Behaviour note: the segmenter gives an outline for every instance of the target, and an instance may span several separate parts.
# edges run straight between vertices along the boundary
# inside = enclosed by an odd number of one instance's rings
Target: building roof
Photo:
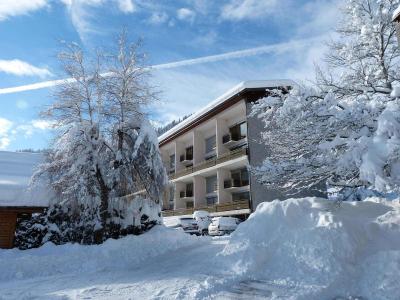
[[[230,100],[234,96],[239,93],[247,89],[255,89],[270,88],[286,86],[293,86],[296,84],[293,80],[284,79],[282,80],[259,80],[245,81],[240,83],[222,95],[211,102],[209,104],[175,126],[163,134],[159,138],[159,142],[161,143],[169,137],[195,121],[214,109],[218,106]]]
[[[14,152],[0,151],[0,207],[48,207],[51,196],[51,192],[45,188],[44,184],[29,188],[30,179],[37,167],[44,159],[43,154],[35,153]]]
[[[394,12],[392,18],[393,21],[398,21],[398,20],[400,16],[400,5]]]

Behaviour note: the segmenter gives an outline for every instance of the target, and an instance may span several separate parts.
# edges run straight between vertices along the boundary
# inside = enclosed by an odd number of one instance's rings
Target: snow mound
[[[192,237],[182,232],[162,226],[156,226],[148,232],[138,236],[129,236],[116,240],[110,239],[99,245],[92,245],[88,246],[77,244],[69,244],[57,246],[49,242],[40,248],[21,251],[17,249],[5,250],[0,249],[0,264],[1,268],[0,277],[0,281],[5,281],[46,276],[51,276],[65,274],[78,274],[100,272],[105,272],[119,270],[132,270],[141,263],[152,258],[177,249],[183,247],[196,246],[201,241],[196,237]]]
[[[335,297],[358,297],[370,299],[400,299],[400,283],[398,276],[400,269],[400,201],[388,201],[372,198],[362,202],[344,202],[338,207],[334,202],[318,198],[303,198],[261,203],[247,221],[239,225],[238,229],[232,234],[231,239],[219,256],[224,260],[227,268],[231,268],[232,272],[244,280],[263,280],[270,283],[292,286],[297,296],[293,299],[331,299]]]

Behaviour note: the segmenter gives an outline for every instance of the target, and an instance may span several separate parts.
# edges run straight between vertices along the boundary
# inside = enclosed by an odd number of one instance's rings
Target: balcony
[[[216,150],[212,150],[214,151],[211,151],[205,154],[204,156],[205,160],[209,160],[215,158],[216,158]]]
[[[244,144],[248,141],[247,140],[245,136],[241,136],[235,135],[227,134],[222,137],[222,141],[223,145],[230,149]]]
[[[189,166],[193,165],[193,155],[190,155],[184,154],[180,156],[180,162],[185,166]]]
[[[249,190],[249,182],[247,181],[232,179],[233,178],[224,181],[224,189],[225,189],[230,192],[238,192],[245,191]]]
[[[191,215],[195,211],[202,210],[207,211],[212,214],[213,213],[227,212],[232,211],[239,210],[250,209],[250,205],[248,200],[244,200],[242,201],[238,201],[221,204],[217,204],[210,206],[192,208],[188,208],[172,210],[166,210],[162,211],[162,213],[163,217],[174,216]]]
[[[183,176],[185,176],[195,172],[215,166],[221,163],[238,158],[242,156],[247,155],[247,148],[240,148],[228,152],[218,157],[211,158],[193,166],[190,166],[174,174],[170,175],[170,180],[173,180]]]
[[[181,191],[180,194],[180,198],[183,199],[191,199],[193,196],[193,191]]]

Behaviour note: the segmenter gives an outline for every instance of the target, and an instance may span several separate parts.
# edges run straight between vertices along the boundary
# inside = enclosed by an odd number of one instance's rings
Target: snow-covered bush
[[[55,192],[56,199],[48,211],[46,217],[48,229],[42,242],[51,241],[61,244],[70,241],[87,244],[100,243],[110,237],[117,237],[131,233],[141,233],[159,222],[162,192],[167,182],[167,177],[159,152],[157,136],[147,117],[146,105],[155,100],[155,93],[148,83],[148,70],[143,65],[143,55],[139,53],[139,44],[128,45],[125,32],[118,39],[118,46],[115,51],[107,54],[97,52],[93,60],[76,44],[66,44],[65,50],[58,55],[68,79],[55,91],[54,102],[42,114],[53,121],[57,134],[46,161],[40,168],[34,178],[45,177]],[[134,204],[122,210],[115,210],[115,202],[133,193],[141,197],[129,197]],[[142,215],[139,221],[131,218],[130,207],[148,212]]]
[[[340,187],[344,190],[366,188],[371,188],[384,193],[399,192],[400,152],[399,134],[400,130],[399,114],[399,99],[396,93],[391,93],[399,83],[400,75],[399,52],[395,34],[395,26],[390,18],[400,2],[393,0],[375,0],[371,1],[357,0],[346,0],[343,9],[343,19],[337,30],[338,38],[329,44],[330,48],[326,56],[327,70],[317,69],[317,80],[314,87],[298,86],[286,94],[276,91],[253,106],[252,114],[257,116],[266,124],[262,138],[270,154],[263,164],[253,170],[266,185],[281,188],[295,192],[325,183],[330,187]]]

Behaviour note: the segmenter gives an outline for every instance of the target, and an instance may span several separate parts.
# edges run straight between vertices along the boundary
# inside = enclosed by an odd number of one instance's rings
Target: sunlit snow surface
[[[331,201],[315,198],[303,198],[261,204],[248,220],[240,224],[233,235],[213,238],[190,236],[179,230],[158,226],[147,233],[139,236],[130,236],[117,240],[110,239],[101,245],[87,246],[70,244],[61,246],[49,244],[37,249],[23,251],[17,250],[0,250],[0,299],[189,299],[291,299],[364,300],[368,299],[391,300],[400,300],[400,283],[398,276],[400,269],[400,205],[398,200],[390,201],[374,198],[367,201],[342,203],[340,207]]]
[[[37,167],[43,160],[43,154],[33,153],[12,152],[0,151],[0,206],[47,206],[49,201],[50,196],[47,190],[41,185],[30,188],[29,186],[30,180]]]

